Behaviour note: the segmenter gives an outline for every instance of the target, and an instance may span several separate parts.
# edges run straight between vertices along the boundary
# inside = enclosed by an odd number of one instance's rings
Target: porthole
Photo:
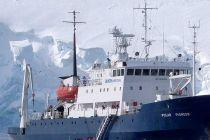
[[[130,86],[130,90],[133,90],[133,86]]]

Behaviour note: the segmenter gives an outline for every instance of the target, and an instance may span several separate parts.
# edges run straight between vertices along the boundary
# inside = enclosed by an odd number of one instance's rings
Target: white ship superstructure
[[[114,55],[112,61],[108,58],[106,63],[95,62],[90,70],[88,76],[80,76],[78,79],[78,92],[76,97],[74,101],[69,103],[69,101],[61,101],[59,106],[63,106],[64,108],[62,117],[67,118],[89,117],[100,116],[106,116],[111,114],[120,116],[124,114],[133,113],[139,111],[142,105],[158,101],[171,99],[181,97],[191,96],[192,91],[192,87],[189,83],[191,79],[190,77],[188,82],[182,79],[175,79],[173,83],[175,89],[171,89],[169,78],[169,76],[184,75],[189,77],[192,71],[192,67],[190,67],[189,59],[185,60],[185,58],[180,55],[175,58],[171,60],[164,59],[156,57],[152,59],[148,59],[134,58],[128,57],[127,48],[130,45],[129,38],[134,36],[130,34],[123,34],[120,30],[115,27],[113,30],[113,37],[116,37],[117,42],[115,42],[116,47],[116,51]],[[63,89],[72,84],[72,77],[66,77],[62,82]],[[48,115],[47,118],[52,117]],[[48,112],[47,114],[53,114]]]

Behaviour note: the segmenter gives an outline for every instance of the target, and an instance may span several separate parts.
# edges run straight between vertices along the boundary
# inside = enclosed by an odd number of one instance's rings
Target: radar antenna
[[[120,53],[127,53],[127,47],[131,45],[130,40],[131,42],[131,39],[135,36],[132,34],[124,34],[119,28],[118,29],[116,25],[111,31],[110,34],[114,35],[113,36],[114,39],[115,37],[115,48],[116,46],[115,54]]]
[[[73,24],[73,33],[74,31],[73,36],[73,78],[74,76],[73,80],[74,78],[73,82],[73,85],[77,84],[77,67],[76,52],[76,25],[79,24],[84,23],[86,22],[82,22],[76,21],[76,14],[81,12],[72,11],[74,12],[69,12],[67,13],[72,13],[73,15],[73,22],[71,21],[62,21],[64,22]]]
[[[144,22],[143,26],[144,30],[144,38],[143,36],[142,40],[145,44],[145,59],[147,60],[149,56],[149,49],[152,44],[152,40],[149,40],[148,37],[148,29],[150,30],[152,28],[148,28],[148,9],[149,10],[159,9],[157,8],[147,7],[147,3],[146,0],[144,2],[144,7],[134,8],[132,9],[137,10],[142,10],[142,12],[144,15]]]
[[[193,43],[192,41],[193,47],[193,69],[192,82],[193,82],[192,85],[193,95],[194,97],[196,93],[195,88],[196,83],[195,76],[195,63],[196,65],[195,59],[197,51],[196,53],[196,47],[198,43],[197,40],[197,29],[201,28],[200,27],[200,20],[198,25],[194,24],[195,25],[190,25],[190,21],[189,23],[189,27],[187,27],[193,30]]]

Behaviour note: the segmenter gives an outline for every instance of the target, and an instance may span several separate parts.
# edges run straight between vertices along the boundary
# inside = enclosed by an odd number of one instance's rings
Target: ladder
[[[100,126],[96,135],[96,140],[102,140],[105,135],[105,134],[109,127],[112,121],[114,121],[115,115],[107,115],[103,120]]]

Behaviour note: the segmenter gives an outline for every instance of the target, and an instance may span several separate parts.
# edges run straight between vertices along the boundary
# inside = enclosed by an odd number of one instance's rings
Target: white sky
[[[137,48],[142,45],[140,41],[140,35],[142,35],[141,21],[143,17],[137,11],[133,11],[133,7],[142,6],[142,0],[58,0],[0,0],[0,21],[10,26],[13,30],[20,31],[26,31],[32,29],[34,29],[36,33],[42,36],[47,35],[51,35],[58,39],[68,41],[72,41],[72,26],[61,21],[64,20],[71,20],[73,16],[67,13],[69,11],[76,10],[81,12],[78,16],[79,20],[87,22],[85,25],[80,25],[78,31],[78,42],[79,47],[87,48],[92,47],[100,47],[112,49],[112,37],[108,34],[110,29],[116,25],[120,27],[127,33],[133,33],[137,36],[133,41],[133,45]],[[191,31],[187,28],[189,19],[193,23],[197,23],[199,19],[201,22],[201,28],[199,31],[199,35],[200,49],[207,57],[210,52],[209,46],[210,42],[210,31],[210,25],[209,27],[210,19],[209,13],[210,1],[206,0],[150,0],[151,6],[158,7],[158,11],[154,11],[151,17],[152,17],[153,31],[151,35],[155,40],[152,53],[161,52],[160,49],[163,27],[165,32],[165,37],[168,41],[173,40],[176,44],[183,45],[183,39],[186,46],[191,40]],[[143,50],[141,46],[139,50]]]

